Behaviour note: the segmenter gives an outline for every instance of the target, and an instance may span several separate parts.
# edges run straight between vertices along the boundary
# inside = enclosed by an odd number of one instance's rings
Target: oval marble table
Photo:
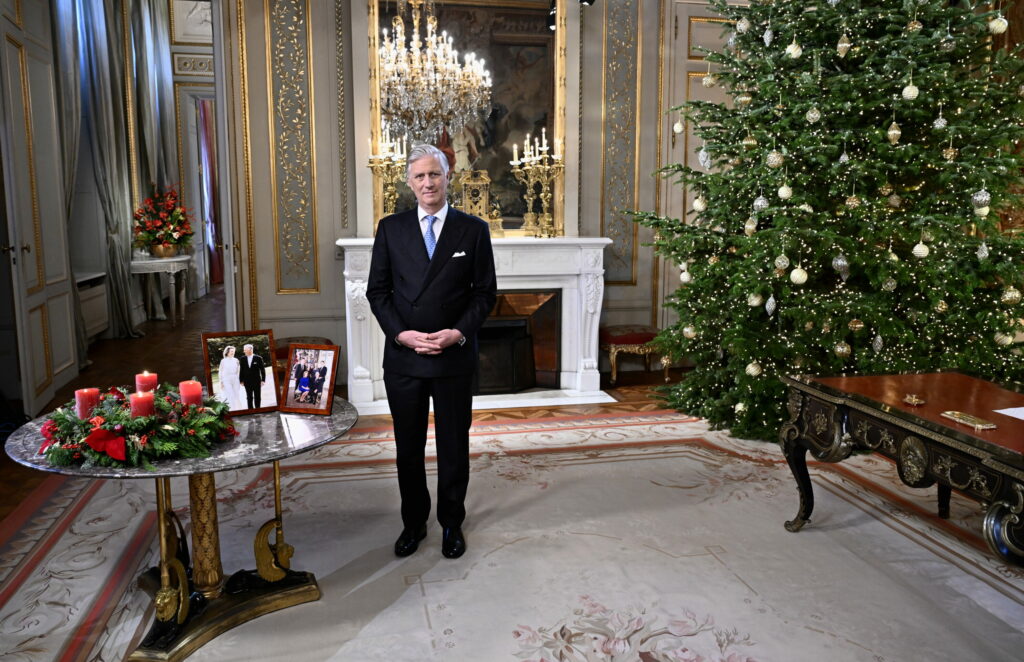
[[[5,445],[6,454],[19,463],[41,471],[90,478],[125,479],[155,478],[158,522],[161,564],[140,576],[140,585],[154,595],[156,618],[144,641],[126,660],[180,660],[226,630],[271,611],[319,599],[320,590],[312,573],[291,570],[290,561],[294,549],[285,542],[281,512],[280,460],[317,448],[343,436],[359,419],[355,408],[347,401],[335,397],[331,416],[270,412],[234,417],[238,436],[213,448],[210,457],[161,461],[155,469],[69,466],[52,466],[38,453],[45,416],[35,419],[12,433]],[[225,581],[221,560],[214,473],[269,463],[273,464],[275,515],[258,530],[254,543],[256,570],[240,570]],[[172,508],[169,478],[188,475],[190,499],[192,551],[190,555],[183,528]]]

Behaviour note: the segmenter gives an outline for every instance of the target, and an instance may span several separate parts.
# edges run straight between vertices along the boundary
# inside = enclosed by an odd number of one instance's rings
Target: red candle
[[[76,407],[76,415],[81,419],[87,419],[91,417],[94,409],[99,403],[100,394],[98,388],[84,388],[75,391]]]
[[[152,391],[156,388],[158,380],[158,375],[155,373],[149,373],[147,370],[142,373],[136,374],[135,379],[136,391],[142,393],[140,392]]]
[[[202,384],[194,380],[187,380],[179,383],[179,389],[180,399],[183,405],[193,405],[202,406]]]
[[[154,399],[154,393],[151,391],[134,393],[129,395],[131,416],[133,417],[151,416],[155,414]]]

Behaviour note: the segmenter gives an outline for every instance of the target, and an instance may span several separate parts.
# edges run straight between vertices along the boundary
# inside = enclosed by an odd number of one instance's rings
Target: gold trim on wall
[[[316,189],[315,129],[314,112],[315,105],[310,56],[312,50],[309,0],[264,0],[265,42],[268,106],[267,120],[271,161],[269,165],[271,201],[274,238],[274,259],[277,294],[319,294],[319,274]],[[279,117],[277,107],[283,96],[274,92],[277,82],[299,94],[299,79],[305,75],[305,104],[298,104],[309,110],[305,118],[298,109]],[[287,261],[289,273],[300,272],[302,277],[312,270],[312,287],[284,287],[282,283],[282,254]],[[284,196],[285,219],[282,224],[278,172],[279,167],[285,169],[284,183],[289,181],[288,168],[293,169],[288,194],[302,188],[306,196]],[[291,49],[285,49],[290,58],[276,49],[285,45],[273,38],[278,30],[290,41]],[[305,53],[301,52],[300,31],[305,33]],[[294,172],[309,167],[309,181],[304,181],[304,173]],[[292,4],[289,11],[277,12],[286,3]],[[300,20],[293,11],[303,15]]]
[[[246,206],[246,226],[248,270],[248,283],[250,306],[250,320],[248,324],[243,323],[241,328],[259,328],[257,285],[257,276],[255,264],[255,237],[253,211],[253,193],[252,186],[250,106],[248,95],[248,73],[244,8],[245,0],[236,0],[237,26],[239,38],[239,58],[241,73],[240,80],[242,103],[243,156]]]
[[[564,142],[566,134],[566,98],[567,76],[566,67],[567,45],[567,5],[566,1],[559,1],[556,6],[555,55],[555,87],[553,132],[556,140],[561,139],[563,147],[562,152],[563,160],[565,155]],[[565,179],[564,173],[554,181],[553,220],[556,236],[565,236]]]
[[[21,0],[14,0],[15,16],[10,16],[6,11],[2,14],[9,19],[20,29],[24,29],[22,7]]]
[[[174,39],[175,31],[175,19],[174,4],[175,0],[167,0],[168,4],[169,24],[169,39],[171,44],[177,46],[209,46],[212,44],[212,40],[209,42],[190,42],[178,41]]]
[[[131,210],[139,208],[141,201],[137,146],[137,131],[135,121],[137,112],[134,95],[134,80],[133,76],[134,62],[134,56],[131,45],[131,26],[128,2],[122,2],[122,43],[124,54],[124,98],[128,135],[130,177],[132,200]]]
[[[665,113],[666,109],[661,105],[665,103],[664,94],[666,7],[666,0],[659,0],[658,44],[657,91],[657,105],[656,159],[655,172],[659,172],[663,165],[663,151],[664,127],[669,118]],[[651,295],[651,313],[650,322],[653,327],[658,327],[658,314],[661,308],[661,303],[659,299],[660,283],[660,275],[662,259],[653,248],[651,248],[652,260]],[[654,190],[655,200],[655,214],[662,215],[661,196],[662,180],[660,175],[655,175],[655,186]]]
[[[687,24],[687,59],[693,61],[703,61],[707,58],[701,54],[693,55],[693,25],[696,23],[715,23],[726,24],[732,22],[727,19],[714,17],[701,17],[689,16]]]
[[[370,148],[371,154],[378,154],[382,135],[379,109],[380,105],[380,86],[378,66],[379,32],[379,0],[368,0],[368,42],[370,70],[369,74],[370,132]],[[374,174],[372,178],[373,198],[373,208],[374,234],[376,230],[377,222],[384,216],[383,185],[382,179]]]
[[[173,72],[175,76],[204,77],[215,77],[215,63],[212,55],[185,53],[173,53]]]
[[[344,34],[348,25],[345,20],[344,7],[348,4],[348,0],[335,0],[335,32],[336,52],[335,56],[337,99],[338,133],[338,156],[339,178],[338,183],[340,199],[340,206],[338,212],[341,218],[341,227],[347,229],[349,226],[348,203],[348,171],[347,148],[345,78],[345,43]]]
[[[28,81],[27,58],[24,46],[20,41],[10,35],[6,35],[7,41],[18,49],[18,62],[26,140],[26,155],[29,180],[29,192],[31,204],[35,263],[36,263],[36,285],[30,288],[26,288],[26,293],[30,295],[42,291],[45,287],[45,266],[43,258],[43,250],[38,188],[34,150],[32,100]],[[15,247],[16,253],[19,247]]]

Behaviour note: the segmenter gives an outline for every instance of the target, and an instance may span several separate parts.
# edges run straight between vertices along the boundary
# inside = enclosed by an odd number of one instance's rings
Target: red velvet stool
[[[599,338],[601,349],[608,352],[611,369],[611,376],[610,383],[614,384],[617,378],[617,357],[620,352],[640,355],[644,357],[646,370],[650,371],[650,356],[658,351],[651,343],[659,331],[650,325],[615,325],[615,326],[601,327],[599,331]],[[661,360],[666,383],[669,381],[669,370],[670,360],[668,356],[662,355]]]

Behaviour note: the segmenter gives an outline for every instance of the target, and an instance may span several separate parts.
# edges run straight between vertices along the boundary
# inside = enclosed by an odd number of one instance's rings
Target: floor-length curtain
[[[139,336],[131,323],[129,262],[130,258],[132,210],[124,87],[125,61],[121,9],[123,0],[87,0],[80,3],[80,54],[83,64],[83,102],[86,107],[86,125],[88,138],[91,142],[96,182],[106,227],[110,332],[116,337]]]
[[[73,222],[73,205],[81,129],[81,85],[78,30],[78,0],[52,0],[52,25],[55,54],[57,96],[59,107],[58,120],[60,124],[60,144],[63,176],[65,221],[68,226]],[[75,337],[79,368],[88,364],[87,354],[88,350],[86,330],[77,286],[71,288],[75,328]]]
[[[210,99],[199,99],[197,104],[199,143],[200,177],[202,217],[206,226],[205,241],[208,254],[210,284],[220,284],[224,282],[223,265],[223,255],[221,247],[221,226],[217,211],[218,207],[219,183],[217,177],[216,143],[214,101]]]
[[[143,181],[162,189],[179,184],[177,153],[175,108],[173,88],[173,74],[170,45],[170,20],[167,0],[134,0],[131,12],[139,125],[141,140],[141,165]]]

